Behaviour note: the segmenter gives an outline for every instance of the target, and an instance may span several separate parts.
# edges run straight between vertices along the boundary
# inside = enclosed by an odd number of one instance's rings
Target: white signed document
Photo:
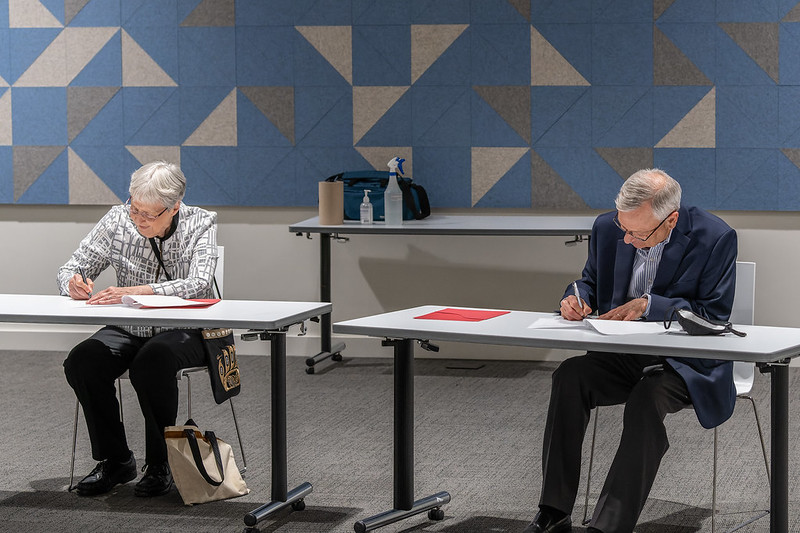
[[[589,328],[599,333],[606,335],[651,334],[659,334],[680,329],[674,323],[669,330],[665,330],[663,322],[631,321],[605,320],[601,320],[593,318],[588,318],[581,321],[573,321],[567,320],[559,316],[551,316],[537,319],[527,327],[531,329],[574,329],[579,328],[584,329]]]

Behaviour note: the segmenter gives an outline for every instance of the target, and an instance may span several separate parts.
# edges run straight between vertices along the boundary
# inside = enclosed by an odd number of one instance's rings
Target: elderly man
[[[625,403],[622,437],[587,531],[591,533],[623,533],[633,531],[669,443],[664,424],[665,417],[692,404],[701,426],[712,429],[731,416],[735,399],[731,362],[675,357],[590,352],[564,361],[552,375],[552,389],[543,443],[543,477],[538,514],[523,533],[561,533],[571,531],[571,515],[579,485],[581,449],[592,408]],[[737,234],[724,221],[696,207],[681,207],[681,186],[661,169],[646,169],[634,173],[622,186],[615,201],[617,211],[600,215],[593,226],[588,257],[580,280],[576,282],[581,301],[570,284],[559,307],[562,318],[578,321],[596,310],[601,320],[663,320],[670,307],[685,308],[712,319],[727,320],[734,299]]]

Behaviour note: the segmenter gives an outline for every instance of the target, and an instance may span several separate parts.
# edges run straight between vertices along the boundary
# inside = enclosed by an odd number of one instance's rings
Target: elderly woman
[[[57,280],[61,293],[91,305],[119,304],[125,294],[156,294],[193,298],[211,297],[217,257],[216,234],[216,213],[182,204],[186,183],[179,166],[164,162],[152,162],[132,173],[129,190],[130,198],[125,204],[113,207],[81,242],[67,263],[58,270]],[[134,491],[137,496],[155,496],[167,493],[172,484],[163,429],[176,423],[178,398],[176,372],[181,368],[205,365],[205,355],[200,332],[196,330],[136,326],[124,327],[107,326],[73,348],[64,362],[66,378],[83,408],[90,438],[93,458],[100,463],[76,485],[79,496],[91,496],[109,492],[115,485],[134,480],[137,475],[135,458],[127,443],[115,393],[115,380],[128,369],[145,421],[146,452],[144,474]],[[116,272],[116,285],[95,292],[93,279],[111,265]]]

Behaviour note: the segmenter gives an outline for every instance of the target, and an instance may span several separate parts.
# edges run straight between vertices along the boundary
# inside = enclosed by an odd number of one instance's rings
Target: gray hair
[[[615,200],[617,210],[623,212],[634,211],[649,201],[655,217],[660,219],[665,218],[672,212],[680,208],[681,196],[681,188],[679,183],[662,170],[658,169],[642,169],[631,175],[623,184]]]
[[[184,174],[177,165],[163,161],[156,161],[144,165],[134,172],[131,176],[129,191],[131,198],[147,203],[155,204],[159,203],[165,207],[170,208],[182,200],[186,189],[186,180]]]

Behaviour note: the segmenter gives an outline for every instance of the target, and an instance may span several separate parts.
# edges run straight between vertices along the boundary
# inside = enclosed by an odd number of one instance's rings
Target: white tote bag
[[[169,426],[164,429],[169,463],[175,484],[185,504],[189,505],[231,498],[248,494],[249,490],[244,481],[235,462],[231,446],[215,436],[211,430],[202,434],[193,421],[189,420],[184,426]]]

